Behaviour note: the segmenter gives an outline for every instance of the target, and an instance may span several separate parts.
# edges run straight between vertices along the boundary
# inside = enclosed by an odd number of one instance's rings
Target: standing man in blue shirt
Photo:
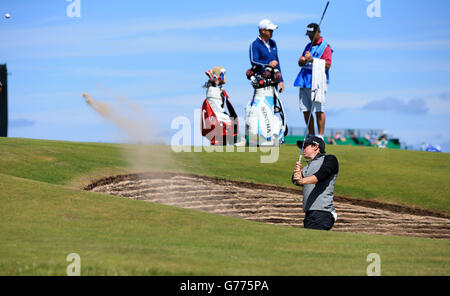
[[[316,58],[325,60],[325,65],[327,80],[329,80],[329,72],[332,61],[332,55],[333,51],[328,43],[323,39],[319,25],[315,23],[312,23],[307,26],[307,30],[306,34],[311,41],[305,48],[297,64],[302,68],[293,85],[300,88],[299,96],[300,110],[304,113],[305,124],[309,124],[308,129],[309,135],[315,135],[314,120],[309,121],[311,112],[315,109],[318,132],[317,136],[323,139],[324,138],[326,117],[324,112],[325,110],[325,102],[315,102],[313,107],[312,82],[312,77],[313,59]]]
[[[257,39],[250,44],[250,61],[253,66],[257,66],[262,73],[267,66],[277,69],[281,72],[280,65],[278,57],[278,53],[277,46],[275,42],[272,38],[274,30],[279,27],[275,25],[268,19],[264,19],[260,21],[258,28],[259,28],[259,35]],[[280,93],[284,91],[284,82],[282,77],[279,84],[279,88]]]

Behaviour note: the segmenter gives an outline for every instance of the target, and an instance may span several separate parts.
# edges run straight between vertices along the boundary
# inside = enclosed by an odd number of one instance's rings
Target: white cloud
[[[430,110],[426,105],[425,101],[421,98],[417,98],[406,101],[396,98],[383,98],[385,99],[371,101],[361,108],[367,110],[392,112],[401,113],[412,115],[416,115],[425,114]]]
[[[117,69],[110,68],[90,67],[81,67],[77,69],[76,68],[75,73],[80,74],[98,77],[115,77],[122,78],[126,77],[137,78],[147,78],[165,76],[173,75],[173,71],[165,70],[146,70],[124,69],[115,68]]]
[[[314,17],[314,15],[309,14],[262,12],[253,12],[251,13],[246,13],[208,17],[197,16],[195,19],[189,19],[179,20],[181,19],[155,22],[149,22],[148,20],[144,20],[137,21],[132,24],[128,23],[120,32],[129,33],[147,33],[174,30],[181,30],[204,29],[218,28],[235,27],[251,25],[257,27],[257,25],[260,20],[269,16],[272,21],[277,24],[284,24],[306,19],[310,19]]]
[[[354,50],[358,49],[377,50],[391,50],[395,49],[410,50],[423,50],[423,48],[433,48],[446,49],[450,49],[450,39],[430,40],[405,41],[399,40],[394,41],[382,40],[370,40],[334,40],[332,43],[334,48],[341,49],[349,49]]]
[[[55,46],[60,47],[91,47],[100,43],[104,43],[121,47],[121,43],[117,43],[117,41],[126,41],[131,42],[130,50],[133,46],[145,45],[145,46],[158,44],[159,48],[159,42],[166,40],[173,45],[180,43],[172,39],[180,37],[168,38],[150,38],[146,35],[153,33],[169,31],[189,31],[203,29],[213,29],[254,25],[256,30],[258,21],[269,14],[273,21],[282,24],[307,19],[312,17],[312,15],[289,13],[276,13],[256,12],[254,13],[246,13],[208,17],[197,16],[194,18],[178,19],[180,18],[164,21],[142,20],[98,24],[94,23],[88,24],[67,24],[51,26],[14,29],[2,32],[2,40],[6,42],[0,42],[0,49],[45,47],[47,48]],[[204,39],[205,43],[211,40],[211,36],[207,35]],[[161,50],[165,50],[166,46],[163,45]],[[114,46],[110,49],[115,50]]]
[[[392,41],[377,39],[349,39],[335,40],[326,38],[326,41],[336,50],[391,50],[395,49],[404,50],[421,50],[424,48],[436,48],[441,50],[450,49],[450,38],[431,40],[412,40],[404,41],[400,39],[398,40]],[[289,50],[298,50],[305,47],[307,39],[303,36],[299,35],[300,36],[281,36],[276,38],[280,49]]]
[[[130,22],[122,22],[94,24],[66,24],[33,28],[12,29],[2,32],[2,40],[0,47],[6,54],[6,58],[10,55],[22,57],[73,57],[117,56],[144,54],[159,52],[178,52],[182,43],[183,52],[218,52],[241,51],[248,48],[250,41],[231,38],[220,34],[211,34],[204,30],[224,28],[237,28],[245,26],[254,26],[256,31],[256,25],[260,19],[269,15],[274,22],[281,25],[312,18],[311,15],[291,13],[273,13],[258,12],[233,15],[166,20],[168,21],[141,20]],[[450,38],[435,40],[390,41],[382,40],[328,40],[336,50],[390,50],[394,49],[409,50],[419,50],[423,48],[431,48],[450,49]],[[289,36],[283,35],[281,31],[276,33],[275,38],[281,51],[299,50],[305,46],[306,39],[303,35]],[[446,70],[450,69],[449,63],[443,66]],[[431,64],[432,69],[437,68]]]
[[[424,110],[427,109],[428,115],[450,115],[450,100],[442,100],[443,95],[449,91],[445,89],[423,88],[410,88],[408,89],[386,90],[375,92],[329,92],[327,99],[327,108],[336,109],[348,108],[353,109],[360,109],[372,103],[377,102],[386,107],[389,101],[387,98],[393,98],[395,107],[394,109],[397,110],[402,106],[411,111],[415,105],[419,104],[424,108],[420,110]]]
[[[8,120],[8,128],[23,128],[31,126],[36,124],[36,121],[23,118],[14,118]]]
[[[427,100],[427,105],[430,111],[430,114],[441,115],[450,115],[450,101],[448,100],[443,100],[438,97],[432,97],[428,99]]]

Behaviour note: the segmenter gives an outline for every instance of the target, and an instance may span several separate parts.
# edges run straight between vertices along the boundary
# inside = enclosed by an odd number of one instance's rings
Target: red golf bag
[[[219,87],[209,86],[207,89],[207,97],[203,103],[201,111],[201,123],[202,135],[206,137],[210,141],[211,145],[225,145],[229,144],[232,145],[237,142],[238,126],[238,116],[229,100],[227,93]],[[225,111],[225,106],[228,111]]]

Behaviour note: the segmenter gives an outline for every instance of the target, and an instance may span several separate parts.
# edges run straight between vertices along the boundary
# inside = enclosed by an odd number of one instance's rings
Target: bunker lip
[[[84,190],[101,192],[133,199],[149,201],[223,215],[231,216],[259,222],[298,227],[303,227],[302,223],[304,215],[301,209],[302,189],[230,180],[186,173],[170,172],[150,172],[146,173],[117,175],[100,179],[83,188]],[[335,196],[335,206],[339,216],[333,229],[335,231],[399,235],[446,239],[450,239],[450,214],[442,212],[371,200],[363,200],[341,196]]]

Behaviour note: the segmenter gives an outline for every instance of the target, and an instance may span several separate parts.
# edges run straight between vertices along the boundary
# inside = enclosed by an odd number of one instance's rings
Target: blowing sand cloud
[[[124,145],[125,156],[134,169],[141,171],[151,170],[156,167],[160,169],[172,167],[172,163],[170,149],[157,144],[162,143],[160,128],[157,124],[150,119],[150,115],[146,114],[141,107],[125,97],[110,95],[116,99],[117,106],[95,99],[84,92],[82,95],[86,102],[90,106],[101,116],[116,127],[131,145]]]
[[[403,100],[395,98],[387,98],[379,100],[373,101],[369,103],[362,107],[363,110],[384,111],[391,111],[405,114],[409,114],[413,115],[418,114],[424,114],[428,113],[429,109],[426,104],[425,100],[421,98],[411,99],[410,101],[404,102]]]

